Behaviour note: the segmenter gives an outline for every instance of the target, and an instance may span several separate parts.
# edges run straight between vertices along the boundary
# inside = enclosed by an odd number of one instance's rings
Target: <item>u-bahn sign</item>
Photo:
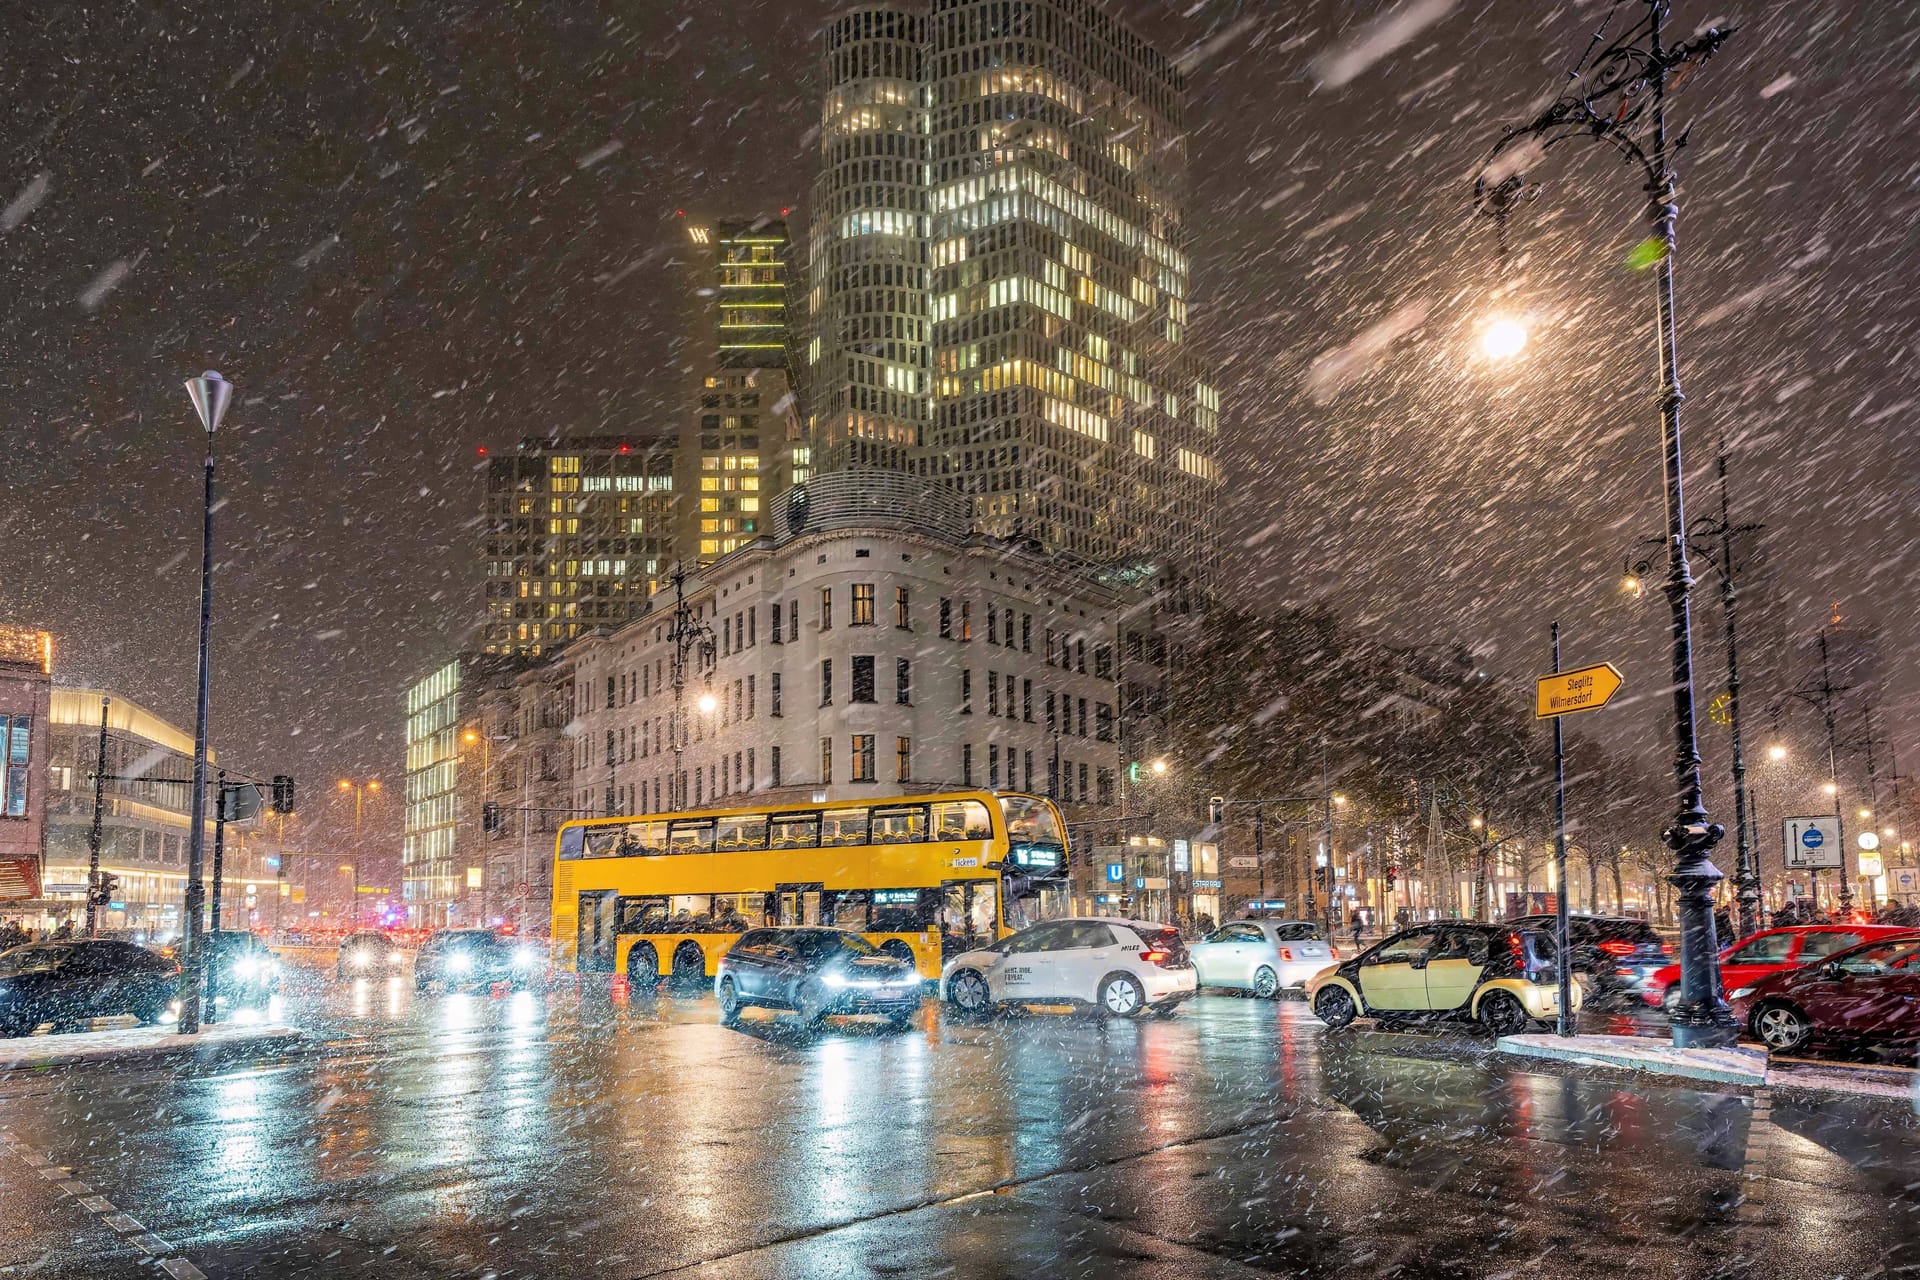
[[[1610,663],[1601,663],[1574,670],[1556,673],[1538,678],[1536,686],[1536,718],[1542,719],[1598,709],[1604,706],[1623,684],[1622,674]]]

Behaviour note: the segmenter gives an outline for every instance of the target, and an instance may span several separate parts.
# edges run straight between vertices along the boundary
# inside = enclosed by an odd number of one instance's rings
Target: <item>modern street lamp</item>
[[[343,794],[351,794],[354,803],[353,848],[351,868],[353,883],[353,896],[350,906],[350,919],[354,928],[359,927],[359,904],[361,852],[361,831],[364,802],[369,795],[377,795],[381,790],[381,784],[378,779],[358,780],[343,778],[337,782],[337,790]]]
[[[1719,580],[1727,663],[1726,713],[1730,736],[1732,781],[1735,806],[1736,862],[1735,876],[1738,937],[1748,937],[1758,929],[1761,880],[1748,803],[1741,711],[1737,621],[1738,577],[1735,554],[1735,535],[1751,535],[1762,531],[1763,524],[1733,524],[1730,507],[1726,442],[1722,437],[1716,460],[1720,510],[1718,516],[1704,515],[1695,519],[1687,531],[1687,550],[1713,568]],[[1645,580],[1654,569],[1650,557],[1631,561],[1628,579],[1637,583]],[[1661,539],[1648,539],[1644,545],[1656,549],[1664,545]]]
[[[1688,566],[1680,420],[1681,394],[1674,303],[1675,224],[1678,214],[1675,175],[1670,167],[1664,102],[1668,89],[1694,73],[1726,40],[1731,32],[1711,27],[1693,40],[1669,47],[1662,35],[1669,0],[1640,0],[1645,15],[1605,47],[1606,23],[1596,32],[1572,75],[1573,85],[1530,122],[1508,129],[1493,147],[1475,183],[1476,204],[1495,219],[1504,246],[1506,221],[1515,203],[1528,192],[1522,166],[1562,142],[1583,138],[1607,143],[1641,169],[1651,234],[1632,253],[1630,263],[1653,268],[1668,555],[1665,589],[1670,613],[1674,731],[1673,779],[1678,812],[1660,834],[1676,859],[1669,879],[1678,892],[1681,923],[1681,995],[1671,1019],[1675,1047],[1731,1047],[1738,1031],[1721,991],[1712,905],[1713,888],[1724,877],[1707,856],[1725,830],[1707,819],[1695,727],[1690,619],[1691,574]]]
[[[215,435],[231,402],[233,387],[215,370],[185,381],[185,387],[206,435],[195,739],[190,802],[189,855],[184,907],[179,1031],[197,1034],[200,1025],[201,933],[205,889],[202,880],[205,851],[205,823],[210,692],[210,636],[212,612],[213,521],[215,486]]]

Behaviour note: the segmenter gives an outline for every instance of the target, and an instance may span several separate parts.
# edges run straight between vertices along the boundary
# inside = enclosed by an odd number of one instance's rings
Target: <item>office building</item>
[[[17,626],[0,626],[0,903],[12,916],[40,897],[47,800],[44,766],[48,755],[48,725],[52,687],[52,637],[48,632]]]
[[[1208,582],[1217,557],[1210,512],[1218,491],[1221,398],[1205,361],[1190,348],[1182,73],[1170,60],[1090,0],[936,0],[929,12],[867,6],[833,19],[824,38],[828,76],[805,293],[806,411],[816,474],[853,467],[905,470],[966,496],[976,528],[994,536],[1017,537],[1159,586]]]
[[[511,454],[491,457],[487,463],[484,545],[486,619],[480,642],[486,654],[540,656],[593,626],[616,625],[630,617],[674,560],[677,516],[675,504],[678,441],[673,435],[524,438]]]

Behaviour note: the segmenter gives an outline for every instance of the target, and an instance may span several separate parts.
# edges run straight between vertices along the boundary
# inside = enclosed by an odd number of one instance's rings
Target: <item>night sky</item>
[[[217,367],[240,388],[222,440],[213,738],[232,763],[310,780],[309,796],[345,773],[400,780],[403,686],[452,651],[478,616],[479,447],[551,431],[644,432],[675,416],[675,209],[805,212],[819,96],[812,37],[830,5],[588,3],[16,4],[1,17],[0,380],[7,395],[0,617],[55,630],[62,682],[106,684],[191,724],[201,438],[180,380]],[[1637,179],[1597,147],[1556,157],[1514,225],[1508,260],[1469,208],[1471,175],[1501,126],[1537,110],[1609,5],[1427,1],[1439,20],[1339,85],[1323,58],[1382,7],[1361,3],[1215,4],[1125,5],[1146,34],[1190,63],[1196,333],[1221,365],[1229,404],[1228,575],[1237,598],[1276,605],[1326,601],[1381,639],[1461,639],[1515,677],[1543,668],[1546,621],[1564,620],[1570,661],[1613,659],[1636,696],[1597,729],[1629,745],[1664,746],[1663,611],[1616,591],[1626,547],[1661,528],[1649,279],[1624,265],[1642,230]],[[1679,5],[1674,33],[1737,22],[1735,40],[1677,95],[1673,122],[1685,128],[1678,289],[1692,495],[1703,511],[1714,441],[1731,440],[1740,514],[1769,525],[1771,633],[1812,632],[1835,600],[1849,624],[1884,628],[1883,705],[1903,747],[1920,723],[1914,688],[1915,573],[1920,237],[1920,36],[1905,5],[1775,3]],[[1488,367],[1474,333],[1493,311],[1529,313],[1534,342],[1512,367]],[[1323,361],[1375,326],[1395,335],[1336,379]],[[1707,735],[1708,769],[1724,772],[1724,740]],[[1715,651],[1702,648],[1702,684],[1718,685]]]

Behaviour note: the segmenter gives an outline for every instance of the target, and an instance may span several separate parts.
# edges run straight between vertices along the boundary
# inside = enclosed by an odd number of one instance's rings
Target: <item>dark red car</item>
[[[1860,943],[1911,931],[1899,926],[1840,923],[1790,926],[1763,930],[1725,948],[1720,954],[1723,994],[1730,996],[1733,991],[1779,972],[1795,969]],[[1679,965],[1673,963],[1653,972],[1641,994],[1646,1003],[1665,1008],[1678,996]]]
[[[1776,1053],[1796,1052],[1815,1039],[1897,1041],[1920,1041],[1920,932],[1909,930],[1837,952],[1804,967],[1761,978],[1730,993],[1735,1016],[1750,1034]]]

